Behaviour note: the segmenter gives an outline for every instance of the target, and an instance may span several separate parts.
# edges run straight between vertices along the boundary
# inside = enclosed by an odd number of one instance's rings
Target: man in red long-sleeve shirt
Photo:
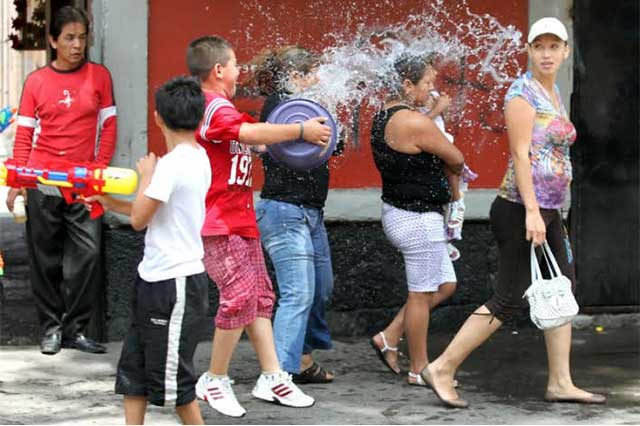
[[[89,163],[107,167],[113,154],[116,140],[116,110],[109,71],[103,66],[86,61],[84,55],[90,22],[85,12],[69,6],[60,9],[50,26],[49,40],[58,57],[48,66],[31,73],[25,82],[17,120],[17,130],[14,147],[14,158],[24,165],[36,168],[42,167],[55,168],[60,162]],[[30,258],[32,288],[42,330],[41,353],[55,354],[63,347],[75,348],[86,352],[105,353],[105,347],[85,337],[83,333],[98,295],[100,278],[101,220],[90,220],[87,210],[80,204],[67,205],[62,198],[44,194],[37,190],[29,190],[27,200],[27,236]],[[25,190],[11,189],[7,198],[7,205],[12,211],[15,197]]]

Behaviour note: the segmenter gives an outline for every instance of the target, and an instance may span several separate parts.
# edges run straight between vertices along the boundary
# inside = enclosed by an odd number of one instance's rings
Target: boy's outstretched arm
[[[105,211],[111,211],[129,216],[131,215],[132,202],[115,198],[109,195],[99,195],[86,198],[87,203],[95,202],[99,202],[103,207]],[[86,208],[90,209],[89,204]]]
[[[269,145],[285,141],[297,139],[302,135],[302,138],[307,141],[324,147],[330,139],[331,135],[331,128],[322,124],[326,121],[326,117],[317,117],[303,122],[301,128],[300,123],[286,124],[258,123],[244,123],[240,126],[239,135],[239,142],[249,145]]]
[[[162,202],[144,195],[143,191],[139,191],[134,202],[115,198],[109,195],[87,197],[86,202],[99,202],[105,210],[111,211],[130,216],[132,228],[139,231],[146,227]]]
[[[87,197],[86,202],[100,202],[105,210],[112,211],[130,216],[131,221],[131,225],[135,230],[139,231],[145,228],[149,223],[162,202],[146,196],[144,193],[151,181],[157,161],[155,154],[152,153],[140,159],[137,163],[138,172],[141,176],[137,193],[134,202],[115,198],[109,195]]]

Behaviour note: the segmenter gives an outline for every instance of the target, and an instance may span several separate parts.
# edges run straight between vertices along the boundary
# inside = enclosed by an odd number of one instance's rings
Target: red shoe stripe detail
[[[292,390],[285,385],[280,386],[272,388],[272,392],[278,396],[283,397],[293,392],[293,390]]]
[[[277,385],[272,388],[272,391],[276,392],[282,388],[286,388],[286,385],[283,383]]]

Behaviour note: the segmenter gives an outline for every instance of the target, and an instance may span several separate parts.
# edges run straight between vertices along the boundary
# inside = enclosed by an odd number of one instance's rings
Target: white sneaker
[[[252,395],[256,398],[271,402],[276,402],[282,405],[299,408],[310,407],[315,403],[315,399],[305,394],[293,383],[291,375],[286,372],[271,374],[270,375],[261,374],[255,386],[252,391]]]
[[[241,417],[246,414],[246,410],[241,406],[237,400],[231,385],[234,382],[227,376],[219,378],[212,378],[206,371],[199,379],[196,385],[196,396],[205,401],[214,409],[227,416],[234,417]]]

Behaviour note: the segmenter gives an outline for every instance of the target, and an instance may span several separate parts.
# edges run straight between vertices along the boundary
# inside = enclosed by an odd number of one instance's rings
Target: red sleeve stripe
[[[28,127],[31,128],[35,128],[37,127],[37,123],[36,119],[31,117],[23,116],[18,115],[16,121],[18,126]]]
[[[207,140],[206,136],[206,132],[209,127],[211,123],[212,118],[216,111],[222,107],[230,107],[235,109],[232,103],[227,100],[223,98],[217,98],[210,103],[207,108],[205,112],[205,118],[203,123],[200,129],[200,135],[203,140]]]

